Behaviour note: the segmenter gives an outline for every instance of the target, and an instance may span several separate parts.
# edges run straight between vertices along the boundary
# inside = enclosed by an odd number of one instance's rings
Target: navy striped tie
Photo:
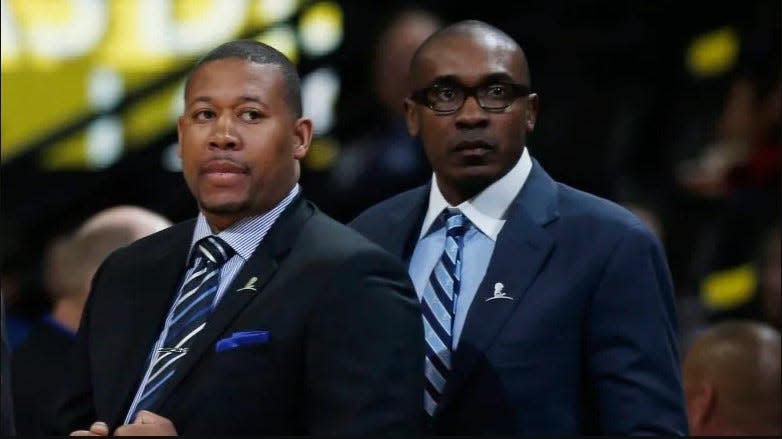
[[[461,264],[461,253],[463,237],[468,225],[463,214],[458,211],[446,211],[445,216],[447,230],[444,250],[432,272],[422,298],[422,307],[426,344],[426,361],[425,365],[426,387],[424,398],[425,409],[429,415],[433,415],[442,394],[451,366],[452,334],[456,299],[459,295]]]
[[[136,407],[136,412],[152,407],[160,397],[169,390],[166,385],[174,374],[177,362],[185,356],[196,335],[205,327],[218,288],[221,267],[234,253],[233,249],[221,239],[215,236],[208,236],[197,243],[194,258],[195,267],[185,281],[169,314],[168,332],[162,346],[154,357],[150,372]]]

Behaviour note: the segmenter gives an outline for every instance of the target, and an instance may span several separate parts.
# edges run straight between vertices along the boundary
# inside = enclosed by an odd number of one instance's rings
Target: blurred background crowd
[[[780,101],[780,0],[751,0],[746,2],[609,0],[575,1],[544,0],[463,2],[424,0],[418,2],[338,0],[76,0],[64,1],[2,0],[2,171],[1,178],[2,288],[9,342],[16,351],[43,318],[52,318],[64,294],[62,267],[74,273],[75,238],[85,220],[111,206],[134,205],[173,223],[195,215],[197,209],[185,186],[174,151],[176,140],[175,121],[182,107],[182,81],[190,64],[210,48],[232,38],[257,38],[276,47],[296,61],[303,79],[304,113],[315,122],[315,141],[303,165],[303,193],[336,219],[347,222],[369,205],[431,179],[431,171],[417,142],[406,134],[400,100],[408,93],[406,71],[413,49],[442,24],[466,18],[482,19],[502,29],[519,41],[529,58],[533,90],[542,97],[538,123],[528,147],[555,179],[626,205],[651,227],[665,246],[678,296],[682,350],[700,330],[723,319],[746,318],[780,327]]]

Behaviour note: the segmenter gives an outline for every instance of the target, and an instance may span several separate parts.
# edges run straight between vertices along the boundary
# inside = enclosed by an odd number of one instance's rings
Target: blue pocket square
[[[234,332],[230,337],[219,340],[216,344],[215,347],[216,352],[221,352],[243,346],[249,346],[263,344],[269,342],[269,332],[267,331],[255,330],[257,331],[250,331]]]

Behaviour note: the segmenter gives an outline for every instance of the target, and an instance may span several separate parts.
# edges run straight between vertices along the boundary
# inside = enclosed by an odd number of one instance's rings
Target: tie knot
[[[454,237],[459,237],[463,236],[467,228],[467,221],[464,215],[459,211],[445,211],[445,219],[447,231],[447,235]]]
[[[209,262],[221,266],[236,252],[225,242],[220,238],[216,236],[209,236],[198,241],[197,248],[200,253]]]

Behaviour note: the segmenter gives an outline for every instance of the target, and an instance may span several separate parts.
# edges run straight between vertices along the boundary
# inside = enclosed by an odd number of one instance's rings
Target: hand
[[[102,422],[95,422],[91,425],[89,430],[80,430],[74,431],[69,434],[72,436],[108,436],[109,432],[109,429],[106,423]]]
[[[172,422],[168,419],[164,417],[148,411],[142,410],[137,415],[133,423],[124,425],[119,427],[115,430],[114,435],[119,436],[176,436],[177,432]]]

